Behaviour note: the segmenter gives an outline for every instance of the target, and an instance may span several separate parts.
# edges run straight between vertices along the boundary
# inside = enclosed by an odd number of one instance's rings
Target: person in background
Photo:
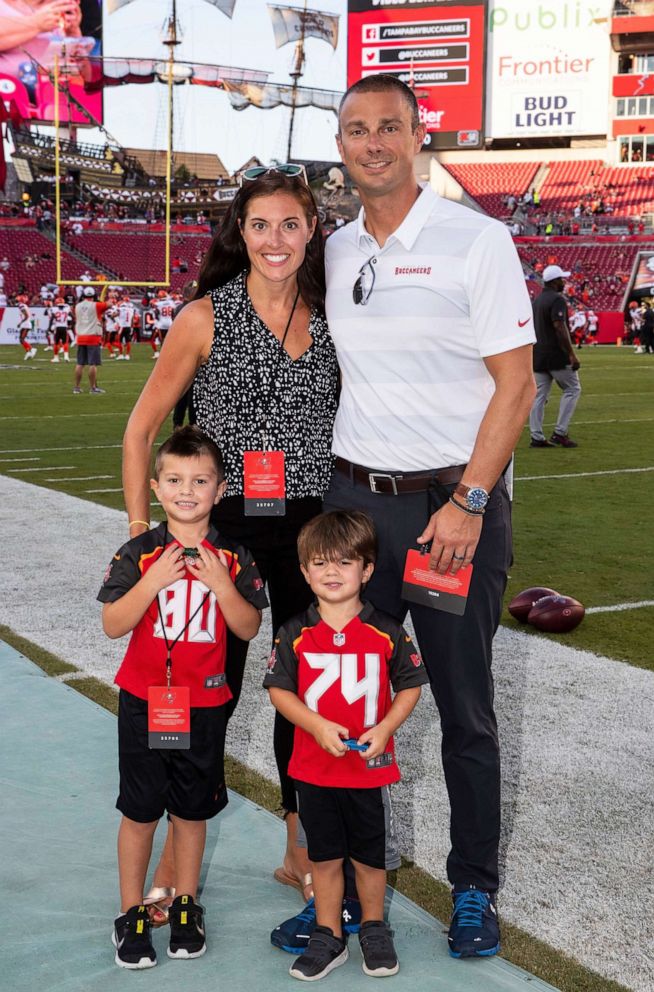
[[[534,323],[537,340],[533,355],[533,363],[537,392],[529,416],[529,424],[531,437],[530,448],[564,447],[575,448],[579,445],[569,437],[568,429],[581,393],[581,387],[578,374],[580,363],[575,354],[568,324],[568,305],[563,295],[564,281],[571,275],[556,265],[548,265],[543,272],[544,291],[533,301]],[[552,434],[548,440],[543,433],[543,422],[546,404],[554,381],[562,391],[557,421]]]

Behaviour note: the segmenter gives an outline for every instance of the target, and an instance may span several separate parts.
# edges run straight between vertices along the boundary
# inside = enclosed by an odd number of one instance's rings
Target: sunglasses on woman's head
[[[277,172],[291,178],[299,177],[308,185],[306,170],[303,165],[289,163],[268,167],[263,166],[247,168],[240,176],[241,182],[246,181],[254,181],[269,173]]]

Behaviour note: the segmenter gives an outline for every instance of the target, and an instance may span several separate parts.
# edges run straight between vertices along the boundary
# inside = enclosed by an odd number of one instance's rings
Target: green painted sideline
[[[595,974],[560,952],[509,923],[502,921],[503,958],[563,992],[628,992],[626,987]],[[117,695],[114,689],[96,679],[87,676],[69,664],[25,638],[18,636],[6,626],[0,624],[0,638],[50,675],[64,677],[67,687],[78,691],[111,712],[116,713]],[[392,880],[395,891],[405,896],[424,911],[437,919],[448,919],[451,902],[448,888],[421,869],[405,861]],[[278,793],[272,783],[233,759],[227,759],[227,779],[229,788],[269,812],[278,812]],[[532,981],[532,989],[543,989],[542,983],[524,975],[524,980]]]

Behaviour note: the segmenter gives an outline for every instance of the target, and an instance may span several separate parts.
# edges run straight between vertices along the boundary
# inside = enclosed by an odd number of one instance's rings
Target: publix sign
[[[541,135],[606,135],[608,125],[610,41],[606,28],[611,6],[610,0],[590,4],[571,0],[549,0],[545,3],[526,4],[521,0],[505,0],[501,3],[490,2],[487,103],[487,133],[493,137],[531,137]]]

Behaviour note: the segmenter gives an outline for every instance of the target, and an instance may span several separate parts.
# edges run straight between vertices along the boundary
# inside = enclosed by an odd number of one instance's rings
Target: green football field
[[[582,601],[587,609],[653,601],[651,499],[654,464],[654,356],[637,355],[629,348],[602,347],[581,352],[583,392],[570,432],[579,443],[578,449],[529,449],[526,429],[516,452],[514,507],[514,562],[507,599],[525,587],[543,584]],[[24,362],[22,349],[6,345],[0,351],[0,385],[2,437],[0,447],[0,473],[116,508],[122,508],[120,477],[121,438],[129,412],[153,364],[149,345],[134,346],[131,362],[105,361],[97,381],[107,394],[90,396],[86,381],[83,395],[72,395],[72,364],[52,365],[40,346],[36,360]],[[651,632],[654,628],[654,605],[589,613],[579,628],[568,635],[551,635],[566,643],[650,669],[654,668]],[[548,407],[546,426],[553,427],[558,403],[557,386]],[[170,430],[169,422],[161,433],[162,440]],[[507,612],[505,623],[516,626]]]

